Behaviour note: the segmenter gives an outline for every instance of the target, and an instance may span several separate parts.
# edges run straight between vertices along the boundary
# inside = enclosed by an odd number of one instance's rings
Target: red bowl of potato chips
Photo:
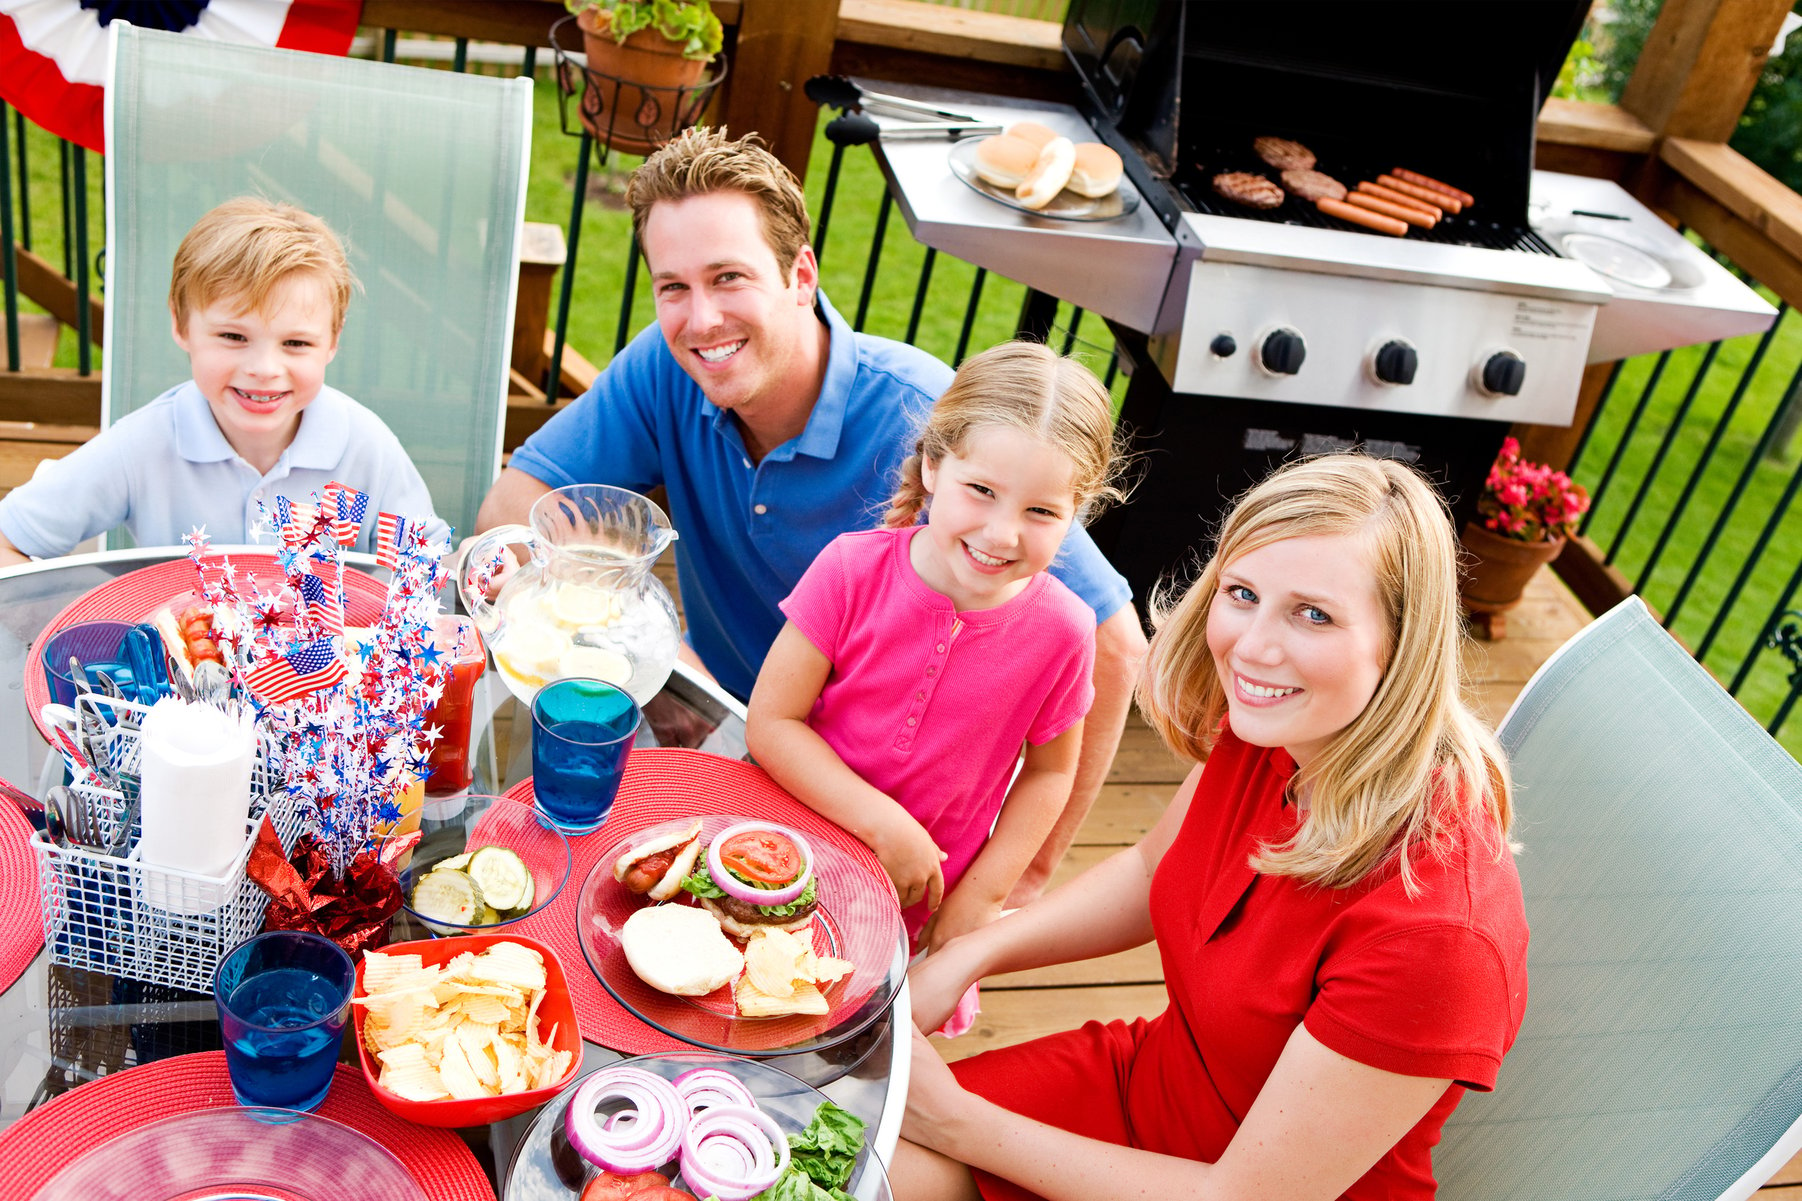
[[[463,1127],[487,1124],[522,1114],[549,1100],[578,1075],[582,1059],[581,1038],[563,969],[551,948],[527,937],[497,933],[447,937],[397,944],[365,955],[358,967],[353,1009],[360,1064],[376,1099],[401,1118],[426,1126]]]

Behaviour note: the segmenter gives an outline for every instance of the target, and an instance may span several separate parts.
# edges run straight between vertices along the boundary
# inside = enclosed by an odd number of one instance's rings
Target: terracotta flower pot
[[[1505,537],[1475,523],[1466,523],[1460,541],[1472,559],[1465,563],[1460,585],[1460,595],[1465,610],[1472,616],[1474,627],[1487,638],[1498,639],[1505,635],[1505,621],[1502,614],[1519,604],[1528,581],[1539,568],[1557,558],[1568,540],[1564,536],[1551,541],[1525,542]]]
[[[609,19],[601,10],[587,9],[578,15],[589,70],[581,103],[581,121],[597,139],[617,150],[646,155],[660,147],[697,118],[707,95],[693,91],[708,63],[683,57],[680,47],[653,28],[642,29],[618,43],[608,31]]]

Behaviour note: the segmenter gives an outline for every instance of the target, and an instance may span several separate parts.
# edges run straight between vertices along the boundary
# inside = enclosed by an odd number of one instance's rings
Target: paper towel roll
[[[230,715],[209,704],[192,704],[173,697],[158,701],[144,721],[141,734],[141,836],[138,849],[142,864],[217,877],[231,867],[245,843],[257,735],[248,714]]]

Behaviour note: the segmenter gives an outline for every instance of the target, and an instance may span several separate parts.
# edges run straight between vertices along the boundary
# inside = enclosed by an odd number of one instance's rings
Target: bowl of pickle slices
[[[568,882],[572,861],[568,840],[561,832],[542,823],[533,806],[504,797],[471,795],[439,800],[427,799],[421,810],[420,840],[399,873],[404,910],[397,918],[396,938],[491,932],[507,926],[547,906]]]

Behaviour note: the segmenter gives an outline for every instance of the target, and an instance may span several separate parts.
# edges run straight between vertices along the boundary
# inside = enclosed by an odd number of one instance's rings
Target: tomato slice
[[[748,882],[756,884],[785,885],[794,880],[802,871],[802,860],[799,850],[791,839],[773,830],[754,830],[735,834],[720,847],[720,860],[728,869]]]
[[[588,1182],[581,1195],[581,1201],[622,1201],[635,1196],[666,1190],[669,1184],[668,1178],[654,1171],[627,1175],[604,1171]]]

